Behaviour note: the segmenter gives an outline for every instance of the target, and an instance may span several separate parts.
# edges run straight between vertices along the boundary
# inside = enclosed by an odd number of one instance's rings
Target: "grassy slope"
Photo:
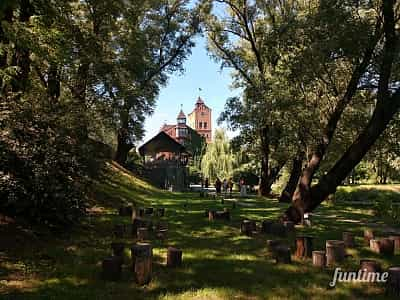
[[[250,198],[243,201],[247,206],[238,206],[232,213],[232,222],[208,222],[204,216],[204,209],[230,207],[229,203],[223,205],[215,200],[198,198],[198,194],[183,194],[163,192],[134,177],[116,164],[109,164],[104,181],[96,185],[94,206],[86,223],[71,234],[48,240],[26,239],[22,236],[18,247],[2,249],[0,253],[0,298],[5,299],[212,299],[337,299],[383,298],[381,287],[352,284],[340,284],[336,289],[327,289],[332,275],[332,269],[320,270],[313,268],[310,261],[295,261],[290,265],[275,265],[266,250],[266,240],[273,237],[262,235],[251,238],[241,236],[238,229],[241,218],[247,217],[259,220],[276,218],[285,207],[272,200]],[[113,240],[111,231],[113,224],[129,223],[129,218],[119,217],[115,209],[126,202],[134,202],[139,205],[164,206],[167,211],[165,219],[169,225],[169,239],[164,243],[153,240],[154,250],[153,281],[146,287],[137,287],[128,266],[124,266],[123,279],[118,283],[104,282],[99,279],[100,260],[110,254],[110,244]],[[399,255],[391,259],[379,258],[362,245],[361,232],[367,223],[381,223],[373,218],[370,211],[362,208],[353,208],[336,205],[331,207],[324,205],[317,211],[313,228],[297,228],[316,236],[314,249],[322,249],[326,239],[340,239],[342,231],[347,230],[357,233],[358,248],[349,252],[354,256],[341,268],[356,271],[359,258],[377,258],[386,266],[400,263]],[[184,266],[177,269],[167,269],[165,265],[166,249],[170,244],[184,249]],[[293,236],[285,239],[293,247]],[[126,238],[125,243],[134,244],[133,238]],[[188,208],[183,207],[187,201]]]

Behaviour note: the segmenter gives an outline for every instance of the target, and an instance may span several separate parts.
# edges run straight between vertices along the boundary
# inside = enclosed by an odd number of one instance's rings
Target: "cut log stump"
[[[170,267],[176,267],[181,266],[182,262],[182,250],[172,247],[168,247],[167,258],[167,266]]]
[[[364,232],[364,240],[367,245],[370,245],[370,240],[373,239],[374,239],[374,231],[370,229],[365,229]]]
[[[387,283],[386,282],[387,288],[387,293],[390,295],[400,297],[400,267],[391,267],[390,269],[389,267],[388,274],[389,272]]]
[[[314,266],[322,268],[326,266],[326,252],[324,251],[312,251],[312,258],[313,264]]]
[[[242,234],[249,236],[252,236],[253,232],[253,227],[254,229],[253,222],[249,220],[243,220],[241,224],[240,230]]]
[[[131,217],[133,213],[133,207],[130,205],[126,206],[123,206],[119,208],[119,215],[122,216],[127,216]]]
[[[370,242],[370,250],[376,253],[388,256],[392,256],[394,253],[394,241],[389,238],[384,238],[380,239],[371,239]]]
[[[295,226],[294,222],[290,221],[284,221],[283,224],[286,229],[287,232],[294,232],[295,228]]]
[[[153,207],[149,207],[145,208],[145,215],[152,215],[154,210]]]
[[[167,239],[167,237],[168,229],[159,229],[156,234],[156,236],[158,239],[163,241]]]
[[[291,263],[291,257],[290,248],[282,245],[281,245],[274,248],[274,257],[276,261],[276,263],[280,263],[289,264]]]
[[[148,229],[147,227],[141,227],[137,229],[137,239],[141,241],[148,240],[149,236]]]
[[[381,272],[382,270],[380,263],[374,260],[368,259],[364,259],[360,260],[360,269],[362,272],[371,273]]]
[[[123,224],[116,224],[118,225],[114,225],[113,229],[113,233],[116,238],[123,238],[125,234],[125,225]]]
[[[165,208],[157,208],[156,213],[157,216],[160,217],[164,217],[165,215]]]
[[[101,278],[105,280],[116,281],[120,279],[121,275],[122,267],[120,258],[116,257],[117,256],[113,256],[111,257],[105,258],[102,262],[102,267]]]
[[[344,243],[345,247],[350,248],[354,248],[355,246],[354,234],[352,232],[348,232],[346,231],[344,232],[343,232],[342,236]]]
[[[263,222],[262,220],[261,231],[264,233],[269,234],[271,233],[271,229],[272,225],[274,222],[269,220],[264,220]]]
[[[332,266],[340,263],[344,261],[345,257],[345,248],[344,243],[343,241],[335,240],[327,240],[326,243],[326,256],[327,264],[328,266]]]
[[[394,244],[394,251],[395,253],[399,253],[400,251],[400,235],[392,235],[388,238],[392,240],[393,240]]]
[[[299,236],[297,237],[296,238],[296,249],[295,256],[298,258],[304,258],[308,257],[311,258],[312,256],[313,247],[312,244],[313,237],[309,236]]]
[[[113,255],[116,256],[123,257],[124,255],[125,243],[114,242],[110,244],[113,252]]]
[[[151,281],[152,275],[152,248],[150,244],[146,243],[140,243],[142,244],[137,244],[132,247],[131,250],[132,261],[135,280],[139,285],[143,285],[147,284]]]

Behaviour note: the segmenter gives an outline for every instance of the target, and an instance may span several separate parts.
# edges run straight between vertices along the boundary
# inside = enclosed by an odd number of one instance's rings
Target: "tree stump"
[[[367,245],[370,245],[370,240],[373,239],[374,239],[374,231],[370,229],[365,229],[364,232],[364,240]]]
[[[157,208],[157,209],[156,213],[158,217],[164,217],[165,215],[165,208]]]
[[[312,241],[313,237],[307,236],[300,236],[296,237],[296,249],[295,256],[298,258],[303,258],[307,257],[311,258],[312,256]]]
[[[122,267],[120,258],[113,256],[114,257],[109,257],[104,259],[102,262],[102,267],[101,278],[105,280],[116,281],[120,279],[121,275]]]
[[[249,220],[243,220],[241,224],[240,230],[242,234],[249,236],[252,236],[254,225],[253,227],[253,222]]]
[[[134,276],[135,274],[135,281],[140,285],[148,284],[151,280],[152,272],[152,249],[151,245],[146,243],[134,245],[131,249],[131,253],[133,266]]]
[[[123,224],[116,224],[118,225],[114,225],[113,230],[114,236],[117,238],[123,238],[125,233],[125,225]]]
[[[400,252],[400,235],[392,235],[388,238],[392,240],[393,240],[394,244],[394,252],[397,253],[395,252]]]
[[[387,288],[387,293],[390,295],[400,297],[400,267],[390,267],[388,271],[388,279],[386,284]]]
[[[137,239],[141,241],[148,240],[149,236],[148,229],[147,227],[141,227],[137,229]]]
[[[145,208],[145,215],[152,215],[154,210],[153,207],[149,207]]]
[[[230,219],[230,213],[231,212],[223,210],[225,211],[219,211],[215,212],[214,217],[216,219],[222,220],[226,220],[229,221]]]
[[[293,232],[295,230],[295,226],[294,222],[290,221],[284,221],[283,224],[286,229],[287,232]]]
[[[361,260],[360,261],[360,270],[362,270],[362,272],[371,273],[381,272],[382,269],[380,263],[374,260],[367,259],[363,259]]]
[[[266,241],[267,245],[267,248],[270,253],[275,253],[275,248],[282,245],[280,241],[278,240],[268,240]]]
[[[324,251],[312,251],[312,258],[313,264],[314,266],[322,268],[326,266],[326,252]]]
[[[208,216],[209,220],[210,221],[214,221],[216,218],[216,211],[212,210],[209,210]]]
[[[270,234],[278,236],[286,236],[287,233],[286,228],[282,223],[273,222],[270,228]]]
[[[345,247],[349,248],[353,248],[355,246],[355,242],[353,233],[349,232],[343,232],[342,236],[345,246]]]
[[[335,240],[327,240],[326,243],[326,262],[328,266],[330,266],[343,262],[345,258],[345,248],[344,243],[343,241]]]
[[[261,229],[263,233],[270,234],[271,232],[271,228],[273,223],[274,223],[273,221],[265,220],[263,221],[262,222],[262,229]]]
[[[166,240],[168,231],[168,229],[159,229],[156,234],[156,236],[158,239],[164,241],[162,240]]]
[[[274,249],[274,257],[276,261],[276,263],[280,263],[289,264],[291,263],[291,257],[290,248],[285,246],[279,245],[281,246],[276,246]]]
[[[123,257],[124,255],[125,243],[114,242],[110,244],[113,251],[113,255],[116,256]]]
[[[182,250],[172,247],[168,247],[167,260],[167,266],[170,267],[176,267],[181,266],[182,262]]]
[[[383,238],[381,239],[371,239],[370,242],[370,247],[371,251],[375,252],[375,253],[391,256],[394,254],[394,241],[389,238]]]
[[[129,206],[123,206],[119,208],[119,216],[127,216],[131,217],[133,213],[133,208],[130,204]]]

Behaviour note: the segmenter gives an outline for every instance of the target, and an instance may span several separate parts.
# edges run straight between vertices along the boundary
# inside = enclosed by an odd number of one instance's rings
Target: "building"
[[[175,139],[175,140],[183,145],[189,136],[189,129],[186,123],[186,116],[182,110],[178,113],[177,120],[177,124],[175,125],[170,125],[164,124],[160,130],[166,133],[171,137]]]
[[[188,116],[188,125],[195,130],[202,136],[205,138],[207,143],[210,143],[212,140],[212,123],[211,114],[212,110],[205,104],[203,100],[199,97],[195,105],[194,109]]]

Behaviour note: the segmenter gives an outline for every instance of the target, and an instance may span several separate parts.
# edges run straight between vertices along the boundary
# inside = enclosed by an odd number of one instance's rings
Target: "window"
[[[199,128],[202,128],[202,124],[204,123],[200,122],[199,123]]]
[[[184,118],[179,118],[178,120],[178,124],[185,124],[186,123],[186,119]]]
[[[207,122],[204,122],[204,129],[208,128],[207,127]]]
[[[176,131],[177,134],[175,135],[178,137],[186,137],[187,135],[187,129],[185,128],[177,128]]]

